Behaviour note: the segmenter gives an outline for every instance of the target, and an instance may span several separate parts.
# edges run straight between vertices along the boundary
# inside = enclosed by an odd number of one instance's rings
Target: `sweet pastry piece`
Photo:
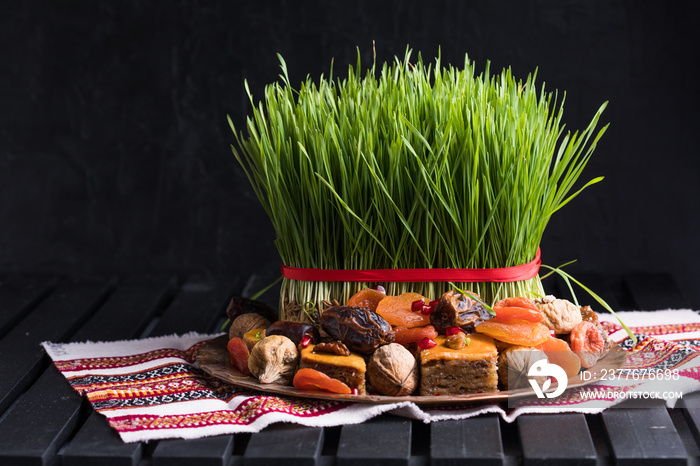
[[[242,338],[247,347],[249,351],[261,340],[266,336],[266,328],[258,328],[249,331],[244,334]]]
[[[301,359],[299,368],[309,368],[314,369],[342,382],[352,389],[357,389],[358,394],[367,394],[365,382],[366,364],[364,358],[354,352],[347,355],[336,354],[328,352],[315,352],[316,345],[310,344],[301,350]]]
[[[421,379],[420,388],[420,396],[439,395],[458,395],[497,391],[498,378],[497,369],[498,353],[493,339],[487,335],[477,334],[469,334],[468,339],[468,344],[458,349],[454,349],[446,345],[446,337],[441,335],[435,339],[436,346],[420,350]]]

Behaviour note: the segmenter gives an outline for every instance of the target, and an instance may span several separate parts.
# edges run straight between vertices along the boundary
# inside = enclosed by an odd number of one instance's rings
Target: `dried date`
[[[445,334],[448,329],[452,327],[457,327],[461,328],[468,333],[474,333],[477,324],[490,319],[492,316],[482,304],[456,291],[447,291],[440,299],[436,305],[434,311],[430,316],[431,323],[440,334]]]
[[[380,346],[394,341],[394,335],[390,324],[375,312],[365,308],[346,306],[332,306],[325,309],[321,316],[321,325],[324,331],[333,338],[342,341],[350,350],[365,354],[370,354]]]

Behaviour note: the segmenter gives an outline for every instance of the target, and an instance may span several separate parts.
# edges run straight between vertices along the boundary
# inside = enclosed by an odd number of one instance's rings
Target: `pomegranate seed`
[[[378,291],[383,294],[386,294],[386,291],[384,287],[380,285],[378,285],[374,288]]]
[[[304,335],[300,343],[302,348],[306,348],[311,342],[311,336],[307,335]]]
[[[423,300],[419,300],[421,299],[414,301],[413,301],[411,305],[411,310],[414,312],[422,311],[425,306]]]
[[[423,306],[422,310],[421,308],[421,313],[425,315],[428,315],[433,313],[437,304],[440,300],[432,300],[434,301],[430,301],[428,305]]]
[[[359,392],[357,388],[352,388],[351,390],[351,394],[354,395],[359,395]]]
[[[448,335],[448,336],[457,334],[461,332],[462,333],[466,333],[462,328],[458,327],[454,326],[456,327],[451,327],[446,331],[446,335]]]
[[[551,337],[556,337],[556,335],[554,330],[550,330],[550,333]]]
[[[427,349],[437,346],[436,342],[429,338],[424,338],[418,342],[418,347],[421,349]]]

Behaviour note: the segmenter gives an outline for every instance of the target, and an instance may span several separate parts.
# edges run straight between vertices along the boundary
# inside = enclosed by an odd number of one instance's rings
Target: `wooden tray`
[[[385,403],[414,402],[416,405],[427,406],[456,405],[489,402],[504,402],[515,398],[534,397],[536,392],[530,388],[496,392],[454,396],[407,396],[359,395],[340,395],[317,391],[299,390],[291,386],[275,384],[261,384],[254,377],[242,375],[231,366],[229,360],[229,354],[226,347],[228,340],[227,335],[222,335],[202,345],[197,354],[196,360],[199,367],[207,373],[234,386],[268,393],[288,396],[348,402],[358,402],[378,404]],[[599,360],[595,366],[587,370],[591,377],[583,381],[580,374],[568,379],[567,389],[584,386],[598,381],[605,377],[611,377],[616,370],[622,367],[626,359],[626,352],[616,344],[605,357]],[[556,387],[556,383],[547,391],[551,392]]]

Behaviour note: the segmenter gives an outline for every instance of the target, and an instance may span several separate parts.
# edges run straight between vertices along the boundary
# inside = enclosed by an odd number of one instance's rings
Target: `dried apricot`
[[[547,354],[549,362],[560,366],[566,373],[568,378],[577,375],[582,367],[578,357],[564,340],[550,336],[549,338],[535,348],[542,350]]]
[[[548,328],[542,324],[523,321],[514,321],[507,323],[497,322],[492,319],[478,324],[475,328],[477,332],[486,334],[497,340],[516,345],[529,346],[536,346],[542,343],[550,337],[550,333]]]
[[[423,327],[415,327],[411,328],[401,327],[394,327],[394,334],[395,338],[393,342],[405,345],[418,342],[424,338],[428,338],[434,340],[438,335],[438,331],[431,325]]]
[[[365,288],[356,293],[347,301],[346,306],[361,307],[367,308],[375,312],[379,302],[386,297],[385,293],[377,289]]]
[[[298,370],[293,379],[293,386],[299,390],[324,391],[340,394],[351,394],[352,390],[346,384],[339,380],[334,379],[323,373],[314,369],[308,368],[303,368]]]
[[[497,322],[507,323],[516,320],[526,321],[534,323],[542,322],[544,317],[538,310],[532,310],[528,308],[518,307],[499,307],[494,309],[496,315],[492,319]]]
[[[229,357],[231,365],[242,374],[247,376],[251,374],[248,367],[248,360],[250,353],[247,346],[242,338],[236,337],[230,339],[227,345],[227,349],[229,352]]]
[[[605,344],[602,337],[598,331],[595,325],[588,321],[582,321],[574,327],[570,334],[571,348],[579,358],[583,368],[590,368],[594,366],[604,348]]]
[[[425,326],[431,324],[430,316],[419,312],[412,312],[412,303],[420,299],[428,305],[428,300],[420,294],[409,292],[396,296],[388,296],[381,300],[377,307],[376,312],[386,320],[391,326],[396,326],[409,328]]]
[[[516,307],[538,311],[538,309],[535,304],[526,298],[522,297],[513,297],[509,298],[506,298],[494,304],[493,309],[496,310],[502,307]]]

